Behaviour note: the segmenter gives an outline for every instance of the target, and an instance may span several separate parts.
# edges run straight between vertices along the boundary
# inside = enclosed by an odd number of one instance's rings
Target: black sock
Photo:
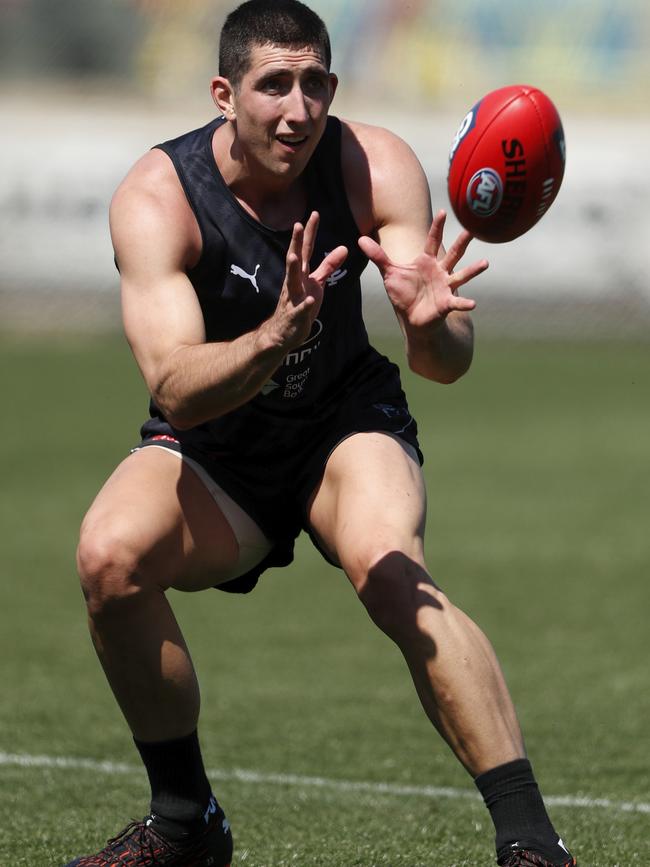
[[[564,865],[570,856],[563,846],[548,816],[528,759],[519,759],[500,766],[478,776],[475,782],[490,812],[496,831],[496,852],[500,858],[516,844],[519,848],[531,850],[558,865]]]
[[[180,839],[205,826],[204,818],[211,806],[211,787],[206,775],[200,749],[197,731],[185,737],[165,742],[145,743],[134,739],[146,768],[151,788],[151,812],[154,817],[154,827],[170,839]]]

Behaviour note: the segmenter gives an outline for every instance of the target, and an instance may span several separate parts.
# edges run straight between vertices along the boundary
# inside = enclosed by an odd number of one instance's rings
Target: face
[[[328,112],[337,84],[336,77],[329,73],[319,52],[315,48],[294,49],[272,46],[254,46],[251,52],[251,63],[238,88],[234,90],[226,79],[214,79],[213,84],[213,95],[218,106],[235,127],[236,140],[249,167],[286,181],[298,176],[308,163],[325,129]]]

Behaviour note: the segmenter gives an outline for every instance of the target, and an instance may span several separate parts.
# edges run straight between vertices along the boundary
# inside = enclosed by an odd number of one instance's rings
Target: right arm
[[[474,301],[458,296],[458,289],[488,266],[485,260],[453,273],[455,267],[464,253],[472,236],[463,232],[446,252],[442,244],[444,216],[442,211],[433,217],[427,176],[410,146],[388,130],[345,121],[343,161],[347,189],[355,216],[362,235],[358,242],[362,250],[378,267],[404,336],[409,367],[417,374],[440,383],[453,383],[469,369],[473,353],[473,328],[469,312],[475,305]]]
[[[287,257],[286,275],[276,310],[261,326],[228,342],[206,343],[205,327],[198,299],[186,271],[196,245],[197,225],[168,158],[159,151],[151,151],[134,167],[114,196],[110,214],[112,238],[121,276],[122,311],[126,335],[151,395],[172,426],[185,430],[235,409],[255,397],[288,353],[307,338],[321,303],[325,280],[342,264],[348,252],[338,247],[311,276],[308,267],[319,220],[314,213],[304,228],[296,223]]]

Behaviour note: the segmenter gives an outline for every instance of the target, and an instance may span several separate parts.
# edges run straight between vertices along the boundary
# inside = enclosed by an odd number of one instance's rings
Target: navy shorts
[[[285,445],[281,444],[276,430],[270,438],[274,448],[262,456],[256,446],[252,456],[241,449],[235,454],[224,455],[223,449],[212,449],[203,444],[184,441],[183,432],[171,429],[161,430],[160,421],[150,427],[148,423],[143,426],[141,447],[163,445],[187,455],[200,464],[208,474],[257,524],[274,545],[262,562],[245,574],[219,585],[218,589],[228,592],[246,593],[254,588],[260,576],[267,568],[287,565],[292,562],[295,539],[304,528],[311,535],[307,515],[308,503],[323,475],[328,458],[341,441],[356,433],[376,431],[388,433],[398,437],[415,449],[421,464],[424,460],[418,444],[416,420],[411,416],[401,386],[392,386],[362,397],[354,391],[345,396],[325,418],[283,421],[286,432]],[[258,431],[258,439],[265,436],[265,431]]]

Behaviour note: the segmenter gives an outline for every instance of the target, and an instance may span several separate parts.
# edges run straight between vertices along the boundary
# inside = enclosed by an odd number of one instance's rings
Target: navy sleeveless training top
[[[287,426],[287,422],[327,417],[328,410],[343,396],[367,380],[396,375],[396,367],[370,347],[362,317],[360,277],[368,261],[356,244],[360,234],[349,206],[341,168],[341,122],[329,116],[326,129],[306,169],[307,215],[316,209],[321,217],[311,264],[312,271],[336,246],[345,245],[350,253],[340,269],[329,278],[321,308],[310,335],[303,345],[291,352],[256,397],[238,409],[190,430],[174,433],[182,441],[194,445],[219,445],[227,450],[254,449],[250,432]],[[244,209],[227,186],[214,159],[212,143],[215,130],[226,121],[221,117],[201,128],[157,146],[171,158],[202,234],[202,253],[198,264],[186,272],[196,291],[205,322],[207,341],[228,341],[254,329],[273,314],[284,281],[291,231],[275,230],[263,225]],[[143,428],[144,436],[171,431],[159,409],[151,403],[151,419]],[[277,439],[266,436],[267,444]]]

